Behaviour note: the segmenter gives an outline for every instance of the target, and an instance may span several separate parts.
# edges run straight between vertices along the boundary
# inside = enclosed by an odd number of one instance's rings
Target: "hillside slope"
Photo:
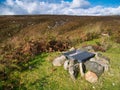
[[[120,17],[118,16],[103,16],[99,17],[85,16],[59,16],[41,15],[39,16],[1,16],[0,19],[0,42],[5,42],[3,41],[9,42],[9,40],[13,42],[13,43],[17,43],[19,41],[20,43],[26,41],[26,40],[39,39],[39,38],[46,39],[52,38],[61,39],[61,38],[65,40],[65,39],[69,39],[68,38],[72,40],[77,39],[83,39],[82,37],[86,35],[86,33],[95,33],[99,34],[104,33],[108,33],[112,35],[116,40],[118,42],[120,42],[118,39],[120,35],[119,36],[120,30]]]
[[[116,64],[119,62],[120,44],[120,16],[101,16],[97,17],[91,16],[78,16],[46,15],[33,15],[29,16],[0,16],[0,89],[10,90],[15,89],[50,89],[56,90],[59,87],[64,90],[65,88],[68,89],[72,88],[74,90],[73,87],[73,83],[70,79],[67,73],[61,68],[57,70],[56,68],[51,65],[51,61],[62,51],[68,50],[68,49],[72,47],[76,47],[80,48],[81,46],[92,45],[96,51],[100,51],[104,54],[111,58],[112,66],[110,67],[110,71],[111,72],[106,74],[109,76],[102,77],[95,87],[95,88],[99,90],[104,89],[111,89],[112,85],[110,84],[115,83],[116,87],[116,90],[119,88],[119,81],[118,79],[119,75],[118,70],[119,72],[119,64]],[[79,77],[78,76],[78,80],[76,84],[74,84],[75,89],[81,89],[88,90],[88,89],[92,90],[94,86],[86,82]],[[110,80],[108,79],[112,77],[110,73],[113,73],[116,75]],[[64,81],[66,80],[70,82],[70,88],[68,82]],[[56,77],[57,78],[61,81],[56,81]],[[87,86],[85,87],[81,87],[84,85],[83,84]],[[63,77],[63,79],[62,79],[58,77]],[[79,88],[79,86],[80,81],[82,84],[81,83]],[[62,87],[63,84],[66,87]],[[58,53],[56,52],[54,51],[58,51]],[[67,79],[66,77],[65,75],[67,75]],[[103,84],[105,81],[105,85]],[[47,67],[45,65],[46,63]],[[51,70],[50,72],[48,71]],[[30,73],[32,72],[33,74]],[[116,81],[113,80],[115,79]],[[60,83],[63,82],[62,84]]]

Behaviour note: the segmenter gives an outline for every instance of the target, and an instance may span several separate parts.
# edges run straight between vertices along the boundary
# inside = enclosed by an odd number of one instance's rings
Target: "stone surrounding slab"
[[[71,51],[75,50],[75,48],[73,47],[68,50]]]
[[[67,58],[63,55],[59,57],[58,57],[53,60],[53,66],[62,66],[64,63],[66,59]]]
[[[103,66],[93,61],[87,61],[83,64],[85,64],[86,69],[95,73],[96,73],[97,76],[100,76],[104,71],[104,70]]]
[[[97,61],[93,61],[103,66],[104,67],[104,71],[108,71],[109,69],[109,65],[101,60],[95,60]]]
[[[79,64],[75,64],[70,66],[69,67],[68,71],[69,73],[71,78],[74,80],[77,78],[79,71]]]
[[[69,69],[69,60],[66,60],[64,63],[64,69],[67,70]]]
[[[95,56],[97,60],[102,60],[104,63],[109,64],[110,63],[110,59],[108,57],[104,56],[100,53],[95,53],[96,55]]]
[[[88,82],[93,83],[97,82],[98,78],[96,74],[90,71],[89,71],[85,74],[85,78]]]
[[[102,55],[101,53],[94,53],[96,54],[95,57],[96,58],[91,58],[90,61],[93,61],[103,66],[104,67],[104,71],[108,71],[109,70],[109,66],[110,60],[109,58]]]

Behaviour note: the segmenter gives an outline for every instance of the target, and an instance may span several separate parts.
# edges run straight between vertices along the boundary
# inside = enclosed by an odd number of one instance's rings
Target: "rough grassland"
[[[29,15],[21,16],[17,15],[19,16],[0,16],[0,90],[4,89],[5,90],[41,90],[98,90],[119,90],[120,86],[120,78],[119,80],[120,73],[120,16],[100,16],[96,17],[92,16],[75,16],[53,15]],[[61,47],[61,45],[59,44],[64,44],[64,46],[74,47],[78,48],[85,45],[92,45],[101,44],[103,43],[99,40],[103,38],[102,34],[109,34],[110,38],[113,42],[110,41],[109,44],[113,46],[107,50],[107,51],[103,53],[104,55],[109,57],[111,62],[110,63],[110,70],[102,75],[97,83],[93,84],[91,84],[79,76],[76,81],[75,83],[72,81],[67,71],[64,70],[63,67],[53,67],[52,64],[52,60],[56,57],[60,55],[60,52],[46,53],[42,53],[46,51],[51,52],[51,46],[54,52],[55,51],[59,51],[60,48],[56,50],[53,46],[56,46],[56,44],[54,45],[49,44],[50,41],[55,41],[59,43],[57,46]],[[69,45],[67,44],[61,43],[59,42],[62,41],[64,42],[68,41]],[[35,58],[30,60],[31,53],[33,57],[36,54]],[[104,46],[106,46],[106,40],[104,40]],[[42,49],[38,50],[38,47],[42,47]],[[29,43],[33,41],[33,44]],[[32,52],[31,50],[32,47]]]
[[[84,78],[80,77],[80,74],[79,76],[76,81],[77,82],[73,82],[70,77],[67,71],[64,70],[63,67],[56,67],[52,66],[52,60],[59,55],[60,55],[60,52],[49,53],[45,53],[41,55],[36,56],[36,58],[29,63],[34,67],[32,69],[22,72],[23,73],[18,72],[14,72],[14,75],[20,75],[20,82],[21,86],[18,88],[21,90],[25,89],[26,90],[119,90],[120,88],[120,78],[119,80],[120,72],[120,45],[118,44],[113,43],[112,47],[106,52],[102,54],[109,57],[110,59],[110,70],[107,72],[106,72],[100,77],[98,82],[94,84],[90,84],[90,83],[84,80]],[[94,42],[99,40],[95,40],[94,40],[93,41],[85,42],[85,43],[89,44],[93,44],[96,43]],[[82,45],[80,45],[75,46],[78,47]]]

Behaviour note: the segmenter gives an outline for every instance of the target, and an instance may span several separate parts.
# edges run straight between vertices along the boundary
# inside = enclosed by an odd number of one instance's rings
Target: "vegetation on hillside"
[[[82,17],[74,16],[58,16],[43,15],[39,16],[1,16],[0,19],[0,89],[10,90],[15,89],[25,89],[46,90],[50,89],[54,90],[58,89],[63,90],[69,89],[67,90],[79,90],[90,89],[88,90],[96,89],[101,90],[99,89],[107,90],[105,89],[110,89],[114,87],[117,90],[118,90],[120,85],[119,76],[120,76],[119,71],[119,61],[120,37],[120,17],[118,16],[91,17],[87,16],[80,16]],[[73,46],[78,48],[87,45],[92,45],[96,51],[99,51],[108,56],[111,60],[111,62],[110,71],[102,76],[99,80],[95,85],[90,84],[84,80],[80,77],[79,76],[76,82],[77,83],[73,83],[68,74],[64,71],[62,67],[58,68],[52,66],[51,61],[58,55],[60,55],[60,52],[68,49]]]

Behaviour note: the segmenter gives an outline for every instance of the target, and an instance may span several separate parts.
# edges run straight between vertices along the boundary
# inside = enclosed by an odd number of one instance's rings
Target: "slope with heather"
[[[70,40],[85,39],[84,36],[86,36],[86,40],[87,38],[87,36],[86,35],[92,33],[96,34],[107,33],[111,34],[115,40],[115,41],[119,42],[120,24],[120,17],[118,16],[103,16],[99,17],[87,16],[58,16],[43,15],[39,16],[1,16],[0,19],[0,36],[1,42],[5,41],[6,42],[12,41],[13,43],[17,43],[18,41],[21,43],[27,41],[27,40],[43,38],[47,39],[51,38],[62,39],[60,38],[64,39],[64,40],[69,38]]]
[[[111,84],[115,84],[116,88],[116,90],[119,88],[119,78],[118,80],[119,72],[119,64],[117,64],[117,60],[119,62],[118,58],[119,58],[120,28],[120,17],[118,16],[78,16],[46,15],[30,15],[26,16],[0,16],[0,78],[1,76],[0,83],[0,89],[31,89],[29,88],[36,89],[51,89],[55,90],[59,88],[64,90],[65,89],[73,89],[72,84],[73,86],[73,83],[66,72],[64,71],[62,67],[60,68],[53,67],[50,62],[58,55],[60,55],[60,52],[63,51],[67,50],[72,47],[74,47],[78,48],[82,46],[91,45],[96,49],[94,50],[101,52],[106,55],[110,58],[112,63],[110,68],[110,72],[103,76],[97,84],[99,86],[95,86],[90,84],[83,80],[82,81],[80,76],[75,85],[74,83],[74,88],[77,89],[93,89],[94,86],[97,90],[104,89],[110,89],[112,88]],[[113,73],[115,78],[111,78]],[[83,84],[87,87],[82,87],[83,85]],[[84,83],[79,85],[79,83]],[[56,78],[58,79],[56,82]],[[68,82],[65,81],[69,81],[68,85]],[[116,81],[113,80],[115,79]],[[62,84],[60,83],[63,82]]]

